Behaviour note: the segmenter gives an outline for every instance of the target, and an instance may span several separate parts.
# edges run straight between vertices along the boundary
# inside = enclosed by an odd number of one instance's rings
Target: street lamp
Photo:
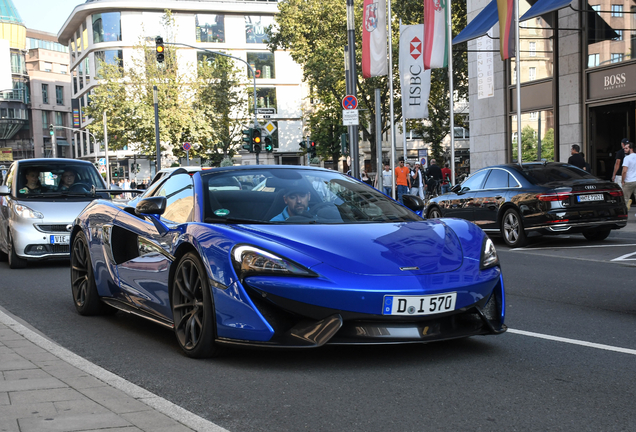
[[[95,160],[96,164],[98,161],[98,157],[97,153],[98,153],[97,141],[95,135],[89,131],[85,129],[78,129],[62,126],[53,126],[54,129],[64,129],[71,130],[75,133],[81,132],[85,132],[90,135],[93,139],[94,143]]]

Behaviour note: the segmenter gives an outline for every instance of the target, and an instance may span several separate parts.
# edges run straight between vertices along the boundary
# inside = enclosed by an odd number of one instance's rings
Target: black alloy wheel
[[[610,234],[611,233],[611,229],[596,229],[594,230],[590,230],[583,232],[584,237],[588,240],[591,241],[601,241],[606,239]]]
[[[214,343],[216,326],[214,308],[206,271],[204,266],[197,254],[190,252],[182,257],[175,272],[171,290],[171,300],[173,315],[175,335],[180,346],[186,355],[193,358],[205,358],[219,355],[220,348]]]
[[[522,247],[526,245],[527,239],[519,213],[513,209],[508,209],[504,214],[501,223],[501,229],[500,227],[501,234],[506,244],[511,247]]]
[[[75,237],[72,244],[71,255],[71,279],[72,293],[75,306],[79,314],[86,316],[97,315],[103,312],[103,307],[98,294],[89,251],[87,239],[84,233],[80,231]]]
[[[8,257],[8,264],[11,269],[24,269],[27,264],[27,260],[18,256],[15,250],[14,242],[10,232],[8,234],[8,246],[9,250]]]
[[[427,217],[427,219],[432,219],[441,218],[442,216],[441,212],[438,207],[434,207],[430,210],[429,211]]]
[[[4,252],[0,249],[0,262],[6,262],[8,259],[8,254]]]

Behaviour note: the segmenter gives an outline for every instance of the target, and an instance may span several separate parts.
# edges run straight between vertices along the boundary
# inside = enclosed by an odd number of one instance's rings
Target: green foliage
[[[537,131],[529,125],[526,125],[522,130],[521,138],[522,146],[522,161],[527,162],[545,159],[550,161],[554,161],[554,132],[553,127],[547,130],[541,142],[541,155],[539,159],[538,154],[538,142]],[[518,153],[516,140],[513,140],[512,159],[517,160]]]

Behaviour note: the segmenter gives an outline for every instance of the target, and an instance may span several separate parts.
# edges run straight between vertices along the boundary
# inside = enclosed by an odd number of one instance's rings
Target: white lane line
[[[560,337],[525,331],[521,330],[513,329],[508,328],[507,332],[527,336],[549,340],[566,343],[599,349],[623,353],[632,355],[636,355],[636,350],[595,343]]]
[[[60,346],[23,325],[0,310],[0,322],[38,346],[46,350],[55,356],[75,367],[87,373],[113,387],[118,389],[132,397],[197,432],[228,432],[227,430],[201,417],[122,378],[108,371]]]
[[[616,244],[612,245],[597,245],[575,246],[548,247],[537,248],[527,247],[517,248],[513,248],[509,250],[513,251],[524,251],[543,250],[566,249],[571,249],[594,248],[598,248],[621,247],[631,247],[636,246],[636,244]]]
[[[636,252],[631,252],[633,253],[626,254],[619,257],[611,260],[612,261],[632,261],[636,260]]]

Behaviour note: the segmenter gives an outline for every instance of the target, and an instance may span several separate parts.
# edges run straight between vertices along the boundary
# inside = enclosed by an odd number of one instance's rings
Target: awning
[[[538,0],[519,20],[520,22],[534,18],[554,11],[568,6],[573,0]]]
[[[57,138],[56,141],[57,146],[70,146],[69,142],[65,139]]]
[[[496,0],[492,0],[453,40],[453,45],[477,38],[487,33],[499,20]]]

